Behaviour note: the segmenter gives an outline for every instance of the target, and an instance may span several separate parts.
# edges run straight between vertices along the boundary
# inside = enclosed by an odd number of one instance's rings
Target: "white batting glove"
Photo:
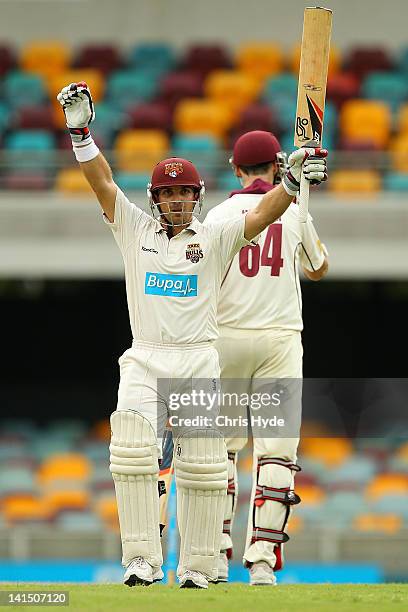
[[[327,179],[327,167],[326,158],[329,152],[325,149],[317,148],[306,148],[302,147],[291,154],[288,159],[289,169],[283,179],[283,187],[289,195],[295,196],[299,190],[302,170],[306,179],[312,184],[319,184]]]
[[[92,98],[89,88],[85,82],[73,83],[63,88],[57,96],[58,100],[62,106],[65,114],[67,126],[69,129],[73,142],[80,142],[86,139],[89,135],[88,125],[93,121],[95,114]]]

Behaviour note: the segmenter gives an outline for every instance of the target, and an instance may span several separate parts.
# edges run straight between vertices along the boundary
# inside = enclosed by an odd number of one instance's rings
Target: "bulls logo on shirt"
[[[201,258],[203,258],[203,252],[201,248],[199,243],[195,244],[191,244],[187,245],[186,252],[186,260],[190,260],[193,263],[198,263]]]

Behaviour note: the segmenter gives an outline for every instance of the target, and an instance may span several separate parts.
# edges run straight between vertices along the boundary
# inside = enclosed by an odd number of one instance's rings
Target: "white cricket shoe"
[[[180,588],[197,588],[208,589],[208,581],[206,577],[201,572],[195,571],[186,570],[183,575],[180,579]]]
[[[259,585],[263,585],[276,586],[277,581],[273,571],[269,564],[263,561],[253,563],[249,570],[250,574],[250,585],[255,586]]]
[[[218,578],[216,582],[228,582],[228,574],[229,570],[228,559],[227,555],[225,551],[221,551],[220,554],[218,564]]]
[[[126,569],[123,582],[130,587],[137,585],[148,586],[154,582],[162,580],[164,576],[161,568],[154,568],[142,557],[137,557],[129,563]]]

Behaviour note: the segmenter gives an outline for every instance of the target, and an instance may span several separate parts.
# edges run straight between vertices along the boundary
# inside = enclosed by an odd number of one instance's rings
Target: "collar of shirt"
[[[198,233],[201,227],[201,224],[196,217],[193,216],[192,222],[190,224],[187,228],[184,228],[184,230],[192,231],[194,233]],[[157,221],[157,227],[155,231],[157,234],[161,231],[165,231],[165,230],[161,225],[159,221]]]
[[[262,194],[266,193],[276,186],[261,179],[255,179],[250,185],[245,188],[239,190],[235,190],[231,192],[229,197],[238,194]]]

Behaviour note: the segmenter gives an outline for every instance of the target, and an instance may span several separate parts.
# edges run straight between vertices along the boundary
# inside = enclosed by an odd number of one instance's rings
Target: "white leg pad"
[[[111,425],[112,435],[110,447],[110,469],[114,481],[116,493],[123,552],[122,562],[125,567],[136,557],[141,556],[154,567],[160,567],[162,563],[162,555],[160,539],[159,519],[158,472],[158,450],[156,436],[150,422],[137,412],[125,410],[120,410],[113,413],[111,417]]]
[[[196,430],[180,436],[176,441],[174,459],[177,490],[177,508],[180,537],[180,557],[177,575],[182,576],[186,570],[199,571],[212,580],[218,578],[218,564],[224,515],[227,484],[227,453],[224,439],[217,430]]]

